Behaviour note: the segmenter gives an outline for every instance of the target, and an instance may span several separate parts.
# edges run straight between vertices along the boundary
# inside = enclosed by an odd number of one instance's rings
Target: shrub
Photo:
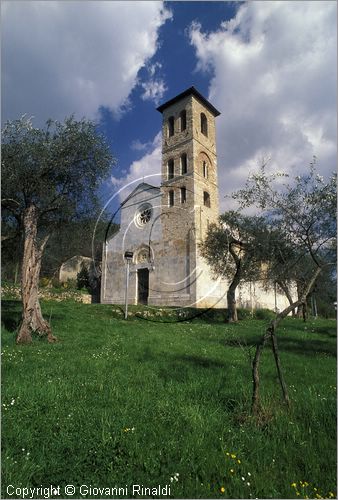
[[[42,277],[39,281],[39,286],[42,288],[44,288],[50,285],[52,280],[51,279],[51,278],[46,277]]]
[[[77,279],[73,278],[74,279],[69,279],[66,281],[62,283],[62,288],[69,290],[76,290],[77,288]]]
[[[252,313],[251,309],[243,308],[238,308],[237,311],[238,319],[241,320],[250,319],[254,317],[254,316]]]
[[[77,275],[77,288],[80,290],[84,288],[90,291],[91,289],[90,283],[89,272],[86,266],[82,264],[81,269]]]
[[[254,311],[254,315],[255,319],[264,320],[270,320],[272,319],[277,315],[272,311],[273,310],[261,308],[263,309],[257,309]]]
[[[51,280],[52,287],[58,289],[59,289],[63,286],[62,285],[57,277],[53,277]]]

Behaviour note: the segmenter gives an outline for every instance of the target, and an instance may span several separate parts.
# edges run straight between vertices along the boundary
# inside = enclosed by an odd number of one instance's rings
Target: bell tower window
[[[203,176],[204,178],[208,178],[208,165],[206,161],[203,161]]]
[[[182,110],[180,114],[180,130],[181,132],[185,130],[186,130],[186,110]]]
[[[208,207],[209,209],[210,207],[210,194],[208,192],[204,191],[203,194],[203,200],[204,206]]]
[[[180,200],[182,204],[185,203],[186,203],[186,187],[181,187],[180,190],[180,196],[181,200]]]
[[[201,130],[202,134],[204,134],[207,138],[208,136],[208,124],[206,115],[203,113],[202,112],[200,116],[201,124]]]
[[[168,136],[170,137],[174,135],[174,118],[172,115],[170,118],[169,116],[168,123]]]
[[[169,192],[169,198],[168,196],[169,200],[168,200],[169,202],[169,207],[175,206],[174,205],[174,192],[175,191],[171,190]]]
[[[181,175],[185,175],[187,172],[187,154],[185,153],[183,153],[180,158],[181,164]]]
[[[171,158],[168,162],[168,180],[173,179],[174,177],[174,160],[172,159]]]

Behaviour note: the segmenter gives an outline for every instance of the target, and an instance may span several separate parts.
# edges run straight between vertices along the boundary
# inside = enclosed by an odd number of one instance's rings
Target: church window
[[[169,180],[174,178],[174,160],[172,159],[171,158],[168,162],[168,178]]]
[[[206,161],[203,161],[203,176],[204,178],[208,178],[208,165]]]
[[[169,207],[175,206],[174,205],[174,192],[175,191],[171,190],[169,192]]]
[[[181,187],[180,189],[181,199],[181,204],[186,203],[186,187]]]
[[[180,131],[182,131],[186,130],[186,110],[182,110],[180,114]]]
[[[208,207],[209,209],[210,207],[210,194],[208,192],[204,191],[203,194],[203,198],[204,206]]]
[[[170,118],[169,116],[168,123],[168,133],[169,137],[173,136],[174,134],[174,118],[172,115]]]
[[[207,138],[208,134],[208,124],[206,116],[204,113],[201,113],[200,117],[201,121],[201,131]]]
[[[187,154],[185,153],[184,152],[181,156],[180,161],[181,159],[181,174],[184,175],[187,173]]]
[[[148,203],[141,205],[137,211],[136,215],[135,220],[136,225],[141,228],[147,224],[150,220],[152,215],[152,206]]]

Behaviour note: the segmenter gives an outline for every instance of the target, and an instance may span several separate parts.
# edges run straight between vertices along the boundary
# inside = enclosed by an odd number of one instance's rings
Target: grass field
[[[124,322],[111,306],[82,304],[71,302],[43,302],[43,310],[59,340],[58,344],[50,345],[37,339],[29,346],[15,346],[15,329],[20,316],[20,303],[14,300],[3,303],[2,360],[2,498],[8,498],[7,486],[23,487],[60,486],[60,498],[65,498],[64,487],[72,483],[76,489],[74,498],[108,498],[113,495],[92,488],[124,487],[131,498],[133,483],[150,487],[170,485],[170,497],[177,498],[315,498],[336,497],[336,322],[332,320],[310,320],[306,323],[289,317],[280,327],[279,340],[282,361],[292,401],[291,410],[287,412],[280,403],[280,394],[270,348],[264,352],[262,364],[262,397],[264,409],[259,419],[250,418],[251,377],[250,356],[266,322],[262,320],[244,320],[234,325],[226,325],[218,319],[205,321],[202,317],[187,322],[161,323],[133,317]]]

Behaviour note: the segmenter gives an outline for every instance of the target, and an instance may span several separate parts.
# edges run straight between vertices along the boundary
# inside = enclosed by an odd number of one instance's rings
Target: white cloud
[[[150,64],[147,69],[148,69],[148,72],[151,78],[152,77],[155,75],[156,71],[161,69],[162,68],[162,64],[158,62],[153,63],[155,64]]]
[[[141,85],[144,90],[143,95],[142,93],[141,98],[144,100],[150,100],[154,101],[155,105],[158,105],[162,98],[167,88],[164,81],[161,79],[157,79],[159,80],[150,80],[141,84]]]
[[[133,162],[130,167],[127,175],[121,178],[111,177],[112,186],[117,190],[123,188],[120,195],[120,201],[123,201],[138,184],[142,182],[145,182],[151,185],[160,186],[161,181],[162,135],[160,131],[155,137],[150,146],[147,143],[146,147],[150,150],[142,158]]]
[[[131,149],[135,151],[145,151],[150,147],[152,146],[152,141],[147,142],[143,143],[138,139],[134,140],[133,140],[130,146]]]
[[[212,78],[209,90],[209,99],[223,114],[216,119],[218,133],[217,142],[221,203],[224,194],[240,187],[248,176],[249,171],[255,170],[261,157],[271,157],[270,168],[289,171],[306,169],[314,154],[318,157],[318,167],[326,174],[335,168],[336,160],[336,3],[328,1],[314,2],[293,1],[289,2],[255,2],[244,3],[231,21],[222,23],[219,29],[210,33],[203,33],[201,25],[194,23],[190,30],[190,41],[195,48],[198,61],[197,69],[212,72]]]
[[[50,117],[61,119],[74,112],[77,117],[95,117],[99,106],[105,106],[118,114],[128,103],[128,95],[137,83],[137,72],[145,65],[157,50],[159,28],[171,15],[161,2],[153,1],[88,2],[62,1],[32,1],[26,2],[12,1],[2,3],[2,93],[3,101],[2,110],[4,119],[15,118],[25,113],[35,116],[40,122]]]

